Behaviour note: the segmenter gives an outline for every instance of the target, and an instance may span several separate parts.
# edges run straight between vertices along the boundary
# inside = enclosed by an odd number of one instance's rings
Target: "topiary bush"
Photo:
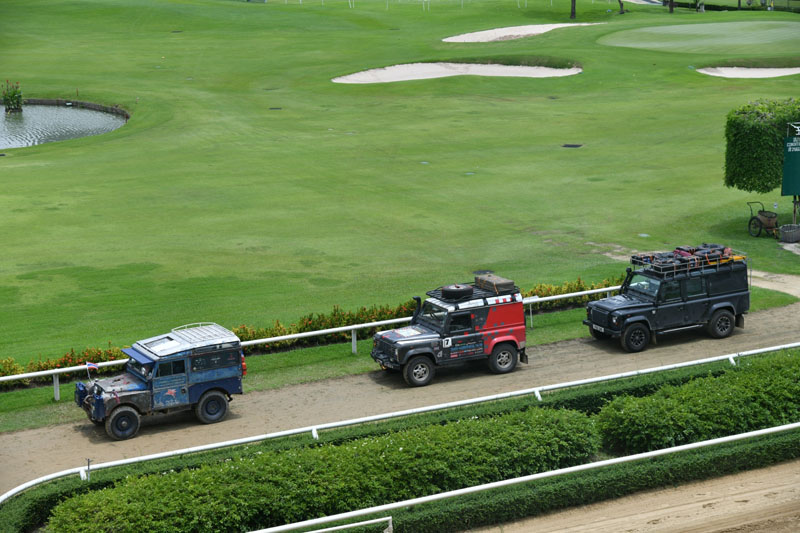
[[[786,132],[787,122],[800,122],[800,101],[791,98],[785,101],[765,100],[756,100],[728,113],[725,130],[726,145],[724,182],[727,187],[734,187],[748,192],[767,193],[781,185],[783,168],[783,142]]]
[[[666,386],[651,396],[640,398],[625,396],[615,398],[598,413],[597,422],[605,447],[618,452],[637,453],[695,442],[784,424],[800,420],[800,358],[783,353],[756,360],[740,361],[740,368],[717,377],[700,378],[681,386]]]

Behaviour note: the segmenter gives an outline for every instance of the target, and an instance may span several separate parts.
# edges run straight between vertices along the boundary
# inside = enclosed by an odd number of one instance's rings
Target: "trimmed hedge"
[[[791,98],[784,101],[766,100],[756,100],[728,113],[725,130],[726,145],[724,182],[727,187],[734,187],[748,192],[767,193],[781,185],[783,168],[783,143],[786,132],[787,122],[800,122],[800,101]]]
[[[653,395],[644,398],[618,397],[603,408],[596,417],[605,448],[626,454],[637,453],[684,444],[800,421],[800,358],[781,353],[760,359],[741,361],[738,369],[720,376],[697,379],[679,387],[666,386]]]
[[[545,514],[551,512],[626,496],[640,491],[674,486],[774,465],[781,462],[800,459],[800,431],[794,431],[762,437],[630,463],[605,467],[600,469],[545,479],[529,483],[432,503],[408,509],[393,510],[392,514],[395,533],[442,533],[462,531]],[[366,528],[354,528],[347,531],[354,533],[375,532]]]
[[[48,530],[63,532],[95,530],[100,523],[109,531],[236,531],[272,526],[455,489],[583,463],[596,453],[599,443],[591,420],[578,412],[538,409],[486,419],[470,419],[353,441],[343,445],[270,452],[220,464],[204,465],[196,469],[127,479],[110,488],[74,497],[54,507]]]

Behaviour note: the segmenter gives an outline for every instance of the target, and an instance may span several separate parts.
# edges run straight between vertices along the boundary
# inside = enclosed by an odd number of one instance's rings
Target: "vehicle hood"
[[[104,392],[113,393],[119,393],[146,390],[147,388],[147,384],[132,373],[126,372],[126,373],[112,377],[98,380],[95,383],[101,387]]]
[[[638,308],[652,307],[653,303],[629,294],[623,294],[588,303],[590,307],[597,308],[609,312],[620,310],[630,310]]]
[[[432,330],[419,324],[415,324],[405,327],[387,331],[376,334],[376,338],[393,343],[418,342],[439,339],[439,334]]]

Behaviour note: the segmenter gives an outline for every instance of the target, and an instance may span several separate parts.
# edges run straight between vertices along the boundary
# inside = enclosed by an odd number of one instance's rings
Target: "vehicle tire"
[[[473,295],[473,288],[471,285],[459,284],[455,284],[442,287],[442,297],[446,299],[459,299],[467,297]]]
[[[753,216],[748,223],[748,232],[751,236],[755,237],[759,236],[762,230],[762,224],[758,217]]]
[[[140,417],[138,412],[132,407],[124,405],[116,408],[106,419],[105,428],[107,433],[113,440],[124,440],[135,437],[138,432],[140,425]]]
[[[430,383],[434,376],[435,372],[434,366],[432,360],[425,356],[414,356],[406,364],[403,370],[403,375],[405,380],[409,385],[417,387],[424,386]]]
[[[733,314],[727,310],[718,310],[713,315],[707,326],[708,333],[714,338],[724,338],[729,336],[732,334],[735,324],[735,319]]]
[[[87,418],[94,424],[99,426],[103,426],[105,423],[105,421],[98,421],[92,418],[87,413]]]
[[[589,326],[589,330],[592,337],[598,340],[606,340],[610,338],[611,336],[607,333],[601,332],[594,329],[593,327]]]
[[[518,356],[517,349],[511,344],[505,343],[496,345],[488,359],[488,366],[491,373],[498,374],[510,373],[516,367],[518,360]]]
[[[195,415],[203,424],[209,424],[218,422],[225,418],[228,408],[228,401],[224,394],[217,390],[211,390],[203,394],[195,407]]]
[[[620,338],[622,347],[627,351],[634,353],[639,352],[645,349],[649,343],[650,339],[650,331],[646,324],[639,322],[640,323],[635,323],[627,327]]]

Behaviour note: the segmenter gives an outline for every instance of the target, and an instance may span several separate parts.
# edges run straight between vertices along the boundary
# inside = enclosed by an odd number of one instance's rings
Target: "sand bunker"
[[[800,74],[800,68],[755,68],[733,67],[714,67],[708,68],[697,69],[697,72],[713,76],[729,78],[770,78]]]
[[[530,25],[499,28],[454,36],[443,39],[444,42],[491,42],[517,39],[542,34],[555,29],[574,26],[588,26],[604,23],[563,23],[559,24],[552,24]]]
[[[493,64],[448,63],[441,62],[437,63],[423,63],[403,64],[373,69],[335,78],[331,81],[338,83],[361,84],[378,83],[383,83],[438,78],[465,75],[504,77],[526,77],[533,78],[560,77],[578,74],[583,70],[577,67],[562,69],[534,66],[516,66]]]

